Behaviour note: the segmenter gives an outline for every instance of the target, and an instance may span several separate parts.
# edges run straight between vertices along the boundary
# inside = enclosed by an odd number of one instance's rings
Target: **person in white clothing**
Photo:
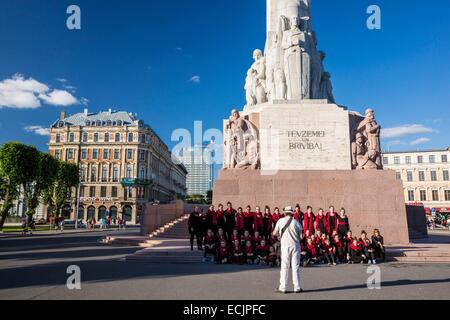
[[[303,291],[300,285],[300,270],[301,248],[301,242],[303,235],[303,227],[298,221],[293,218],[294,210],[289,206],[285,208],[284,212],[286,216],[278,221],[272,234],[280,239],[281,247],[281,262],[280,285],[276,290],[276,292],[287,294],[287,289],[289,274],[289,268],[292,267],[292,272],[294,288],[294,293],[299,293]]]

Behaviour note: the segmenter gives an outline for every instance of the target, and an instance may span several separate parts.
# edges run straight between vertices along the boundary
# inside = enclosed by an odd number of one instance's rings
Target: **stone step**
[[[393,260],[397,262],[412,263],[450,263],[450,257],[414,257],[404,256],[402,257],[392,257],[392,261]]]

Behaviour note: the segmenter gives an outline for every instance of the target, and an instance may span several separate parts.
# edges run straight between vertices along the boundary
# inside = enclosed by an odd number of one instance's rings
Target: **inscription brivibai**
[[[316,138],[325,138],[326,134],[325,131],[316,130],[312,131],[305,130],[299,131],[294,130],[287,132],[288,138],[300,138],[300,141],[289,141],[289,150],[316,150],[323,151],[323,143],[315,141],[311,141],[311,139]]]

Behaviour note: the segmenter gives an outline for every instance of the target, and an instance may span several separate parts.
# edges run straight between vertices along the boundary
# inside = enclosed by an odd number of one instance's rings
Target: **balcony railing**
[[[122,186],[125,187],[126,187],[145,186],[150,185],[154,182],[153,181],[152,179],[141,179],[127,178],[123,178],[121,181]]]

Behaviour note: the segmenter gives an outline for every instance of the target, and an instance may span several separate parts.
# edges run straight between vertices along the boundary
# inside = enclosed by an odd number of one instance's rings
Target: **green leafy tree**
[[[213,192],[212,190],[208,190],[207,192],[206,201],[209,204],[211,204],[213,199]]]
[[[58,161],[48,154],[39,152],[35,160],[36,169],[34,179],[31,183],[30,181],[23,184],[24,195],[27,200],[27,213],[26,213],[30,220],[36,212],[36,208],[37,208],[39,204],[41,199],[46,191],[50,189],[55,182],[55,180],[58,168]]]
[[[57,163],[57,168],[55,178],[52,184],[49,185],[44,191],[43,200],[45,204],[55,208],[54,213],[58,218],[61,214],[61,209],[71,198],[72,193],[72,189],[78,185],[79,181],[79,172],[78,168],[75,164],[59,161]]]
[[[0,212],[0,230],[2,230],[4,223],[9,212],[18,196],[20,187],[33,181],[37,170],[35,163],[35,160],[38,155],[38,152],[36,148],[16,142],[10,142],[3,145],[0,149],[0,174],[2,177],[2,191],[4,200]]]

